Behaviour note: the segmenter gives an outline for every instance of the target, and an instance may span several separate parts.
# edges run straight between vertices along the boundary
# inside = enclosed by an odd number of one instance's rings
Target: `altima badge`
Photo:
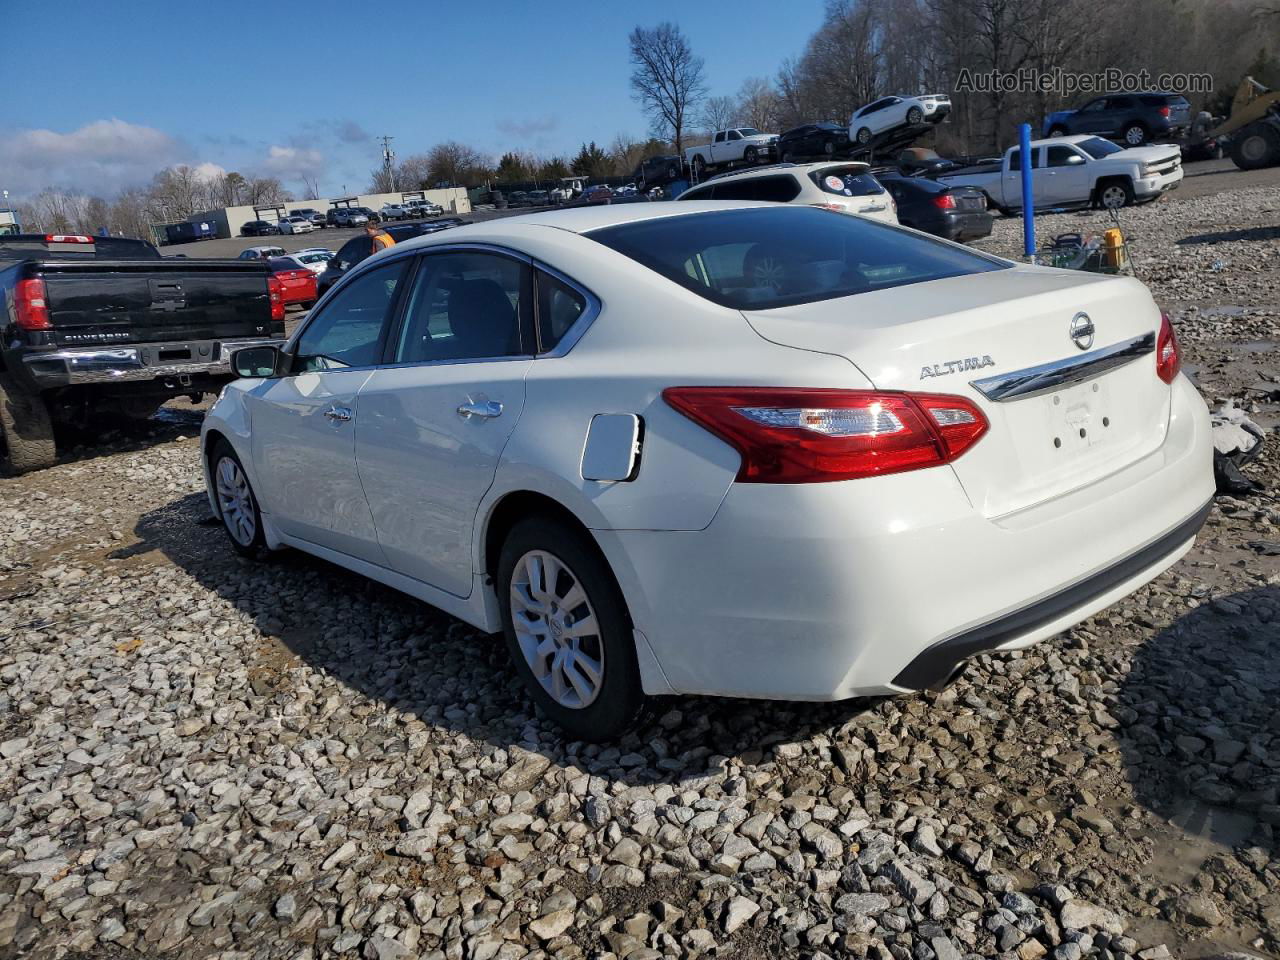
[[[920,380],[948,375],[956,373],[979,369],[996,365],[990,354],[979,357],[970,357],[959,360],[948,361],[930,366],[923,366],[921,369]]]
[[[1069,328],[1069,334],[1072,340],[1080,350],[1089,350],[1093,344],[1095,332],[1094,324],[1088,314],[1084,312],[1079,312],[1072,318]]]

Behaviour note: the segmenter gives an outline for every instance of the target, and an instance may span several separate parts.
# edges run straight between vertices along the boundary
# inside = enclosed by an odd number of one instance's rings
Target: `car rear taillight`
[[[59,235],[47,234],[44,239],[45,244],[60,243],[93,244],[94,240],[92,237],[83,235]]]
[[[1167,384],[1171,384],[1180,370],[1180,353],[1175,332],[1167,314],[1161,313],[1161,324],[1156,344],[1156,372],[1160,379]]]
[[[957,205],[953,195],[946,193],[933,197],[931,202],[937,207],[941,209],[955,209]]]
[[[972,402],[959,396],[828,389],[739,387],[672,387],[662,393],[668,404],[739,451],[742,460],[736,480],[759,483],[801,483],[845,480],[895,473],[941,465],[955,460],[976,443],[988,429],[988,420]]]
[[[1171,116],[1171,108],[1168,106],[1161,106],[1158,111],[1162,117],[1167,118]]]
[[[271,320],[284,320],[285,314],[284,294],[282,281],[276,275],[268,275],[267,282],[271,314]]]
[[[27,331],[42,331],[52,329],[47,301],[47,292],[44,280],[39,278],[19,280],[15,287],[15,322],[18,328]]]

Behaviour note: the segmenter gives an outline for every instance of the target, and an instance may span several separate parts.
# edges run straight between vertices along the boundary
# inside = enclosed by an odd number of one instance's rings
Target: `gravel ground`
[[[1273,649],[1280,636],[1280,508],[1271,494],[1219,501],[1193,553],[1152,585],[1067,634],[1020,653],[980,657],[946,693],[823,706],[686,698],[661,702],[649,727],[611,747],[566,743],[525,699],[498,643],[408,598],[295,552],[258,566],[237,559],[210,518],[196,469],[199,410],[176,403],[145,429],[87,443],[56,468],[0,484],[0,956],[449,958],[868,957],[885,960],[1160,958],[1280,952],[1280,715],[1273,709],[1280,676]],[[1189,363],[1209,400],[1240,399],[1268,426],[1280,422],[1278,186],[1170,200],[1125,216],[1140,271],[1177,322]],[[1275,436],[1247,473],[1273,491],[1280,489]],[[1106,226],[1099,214],[1044,217],[1048,233]],[[1021,222],[1001,219],[988,248],[1015,254]]]

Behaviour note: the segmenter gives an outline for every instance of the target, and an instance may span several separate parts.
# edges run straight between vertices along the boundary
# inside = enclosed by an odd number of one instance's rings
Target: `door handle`
[[[324,416],[334,422],[346,422],[352,419],[353,414],[350,408],[333,405],[325,412]]]
[[[458,415],[464,419],[468,419],[472,417],[478,417],[484,419],[491,419],[500,416],[503,411],[503,406],[500,402],[490,401],[473,402],[469,401],[458,406],[457,411]]]

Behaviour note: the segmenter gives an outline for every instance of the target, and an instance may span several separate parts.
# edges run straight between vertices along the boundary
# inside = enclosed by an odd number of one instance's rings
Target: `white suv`
[[[780,164],[717,176],[681,194],[678,200],[751,200],[803,204],[867,217],[896,225],[898,221],[895,203],[890,195],[869,170],[867,163],[830,161],[808,164]]]

